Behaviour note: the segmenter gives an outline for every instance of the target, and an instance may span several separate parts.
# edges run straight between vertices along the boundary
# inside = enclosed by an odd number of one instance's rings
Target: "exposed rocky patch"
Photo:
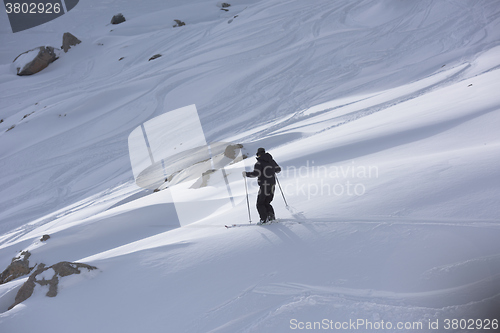
[[[15,66],[17,71],[17,75],[22,76],[28,75],[32,75],[39,72],[47,67],[51,63],[58,59],[58,55],[56,49],[50,46],[42,46],[37,48],[27,51],[21,54],[14,59]]]
[[[58,292],[58,286],[60,278],[75,274],[80,274],[82,269],[85,269],[89,271],[97,269],[96,267],[81,263],[60,262],[49,267],[45,267],[45,264],[39,264],[34,272],[30,276],[28,279],[19,290],[15,298],[15,302],[9,307],[9,310],[27,299],[32,295],[37,284],[41,286],[48,286],[49,290],[45,295],[49,297],[55,297]],[[45,276],[38,278],[39,275],[47,275],[42,273],[50,270],[54,271],[51,279],[46,279]]]
[[[219,3],[216,5],[222,9],[220,10],[229,11],[227,8],[231,6],[229,3],[223,2],[221,3]]]
[[[195,184],[196,184],[198,188],[205,187],[207,186],[208,182],[209,178],[210,180],[210,175],[217,171],[218,170],[210,169],[212,170],[208,170],[202,173],[201,182],[201,184],[197,184],[198,182],[194,184],[191,188],[194,188]]]
[[[8,282],[30,273],[33,268],[29,268],[29,262],[28,258],[32,255],[29,251],[23,251],[19,256],[12,259],[11,263],[0,275],[0,285]]]
[[[115,24],[114,25],[122,23],[126,21],[126,20],[122,13],[120,13],[118,14],[113,16],[111,20],[111,24]]]
[[[227,146],[224,152],[224,156],[225,156],[233,160],[236,158],[239,153],[241,148],[243,148],[243,145],[241,144],[232,144]]]
[[[175,19],[174,22],[175,20],[176,24],[172,26],[175,27],[180,27],[185,25],[185,22],[180,21],[182,20]]]
[[[81,43],[81,41],[76,37],[70,33],[68,32],[67,32],[63,34],[63,43],[61,47],[64,51],[66,53],[72,47],[70,46],[75,46]]]
[[[150,61],[158,58],[162,56],[161,54],[156,54],[152,56],[148,61]]]

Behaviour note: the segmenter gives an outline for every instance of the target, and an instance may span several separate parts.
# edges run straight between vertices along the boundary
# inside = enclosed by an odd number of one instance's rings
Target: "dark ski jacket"
[[[276,181],[275,174],[280,172],[281,170],[278,164],[277,164],[269,153],[265,153],[259,157],[257,157],[257,161],[252,172],[247,172],[245,176],[252,178],[258,177],[258,182],[259,186],[266,185],[275,185]]]

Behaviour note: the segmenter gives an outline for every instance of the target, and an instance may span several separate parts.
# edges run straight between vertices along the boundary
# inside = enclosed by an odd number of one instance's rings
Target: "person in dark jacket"
[[[271,204],[274,196],[276,180],[275,174],[280,172],[282,170],[270,154],[266,152],[264,148],[259,148],[257,151],[257,161],[252,172],[243,172],[243,177],[255,178],[256,176],[258,180],[259,190],[256,206],[260,217],[260,221],[259,224],[274,220],[275,216],[274,210]]]

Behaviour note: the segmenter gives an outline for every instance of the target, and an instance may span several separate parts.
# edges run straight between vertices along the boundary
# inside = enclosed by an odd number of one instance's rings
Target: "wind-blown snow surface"
[[[0,140],[0,271],[22,250],[31,251],[30,264],[77,260],[97,266],[100,272],[62,278],[58,297],[48,299],[41,288],[29,299],[7,312],[25,277],[0,286],[0,327],[2,332],[27,332],[44,326],[54,332],[65,332],[70,324],[73,332],[284,332],[326,319],[338,324],[359,320],[409,325],[401,331],[460,331],[445,327],[445,319],[500,319],[500,204],[500,134],[500,4],[496,1],[248,1],[232,1],[228,12],[220,10],[215,1],[81,1],[70,13],[41,26],[12,35],[4,13],[1,21],[0,78],[1,113]],[[134,184],[127,148],[128,134],[140,124],[162,113],[196,103],[207,142],[224,141],[243,143],[251,156],[259,145],[267,148],[284,169],[279,179],[291,208],[287,210],[280,193],[276,193],[275,210],[284,221],[265,227],[224,228],[224,224],[248,222],[243,179],[236,184],[237,207],[214,206],[214,212],[198,222],[181,228],[169,190],[148,195]],[[40,45],[58,46],[67,30],[83,41],[34,77],[16,77],[11,62],[19,54]],[[108,25],[111,16],[121,11],[128,21],[116,26]],[[213,177],[208,185],[225,191],[224,180]],[[256,198],[255,180],[249,180],[251,202]],[[185,20],[186,26],[172,29],[173,19]],[[38,240],[44,233],[52,236],[46,243]],[[363,324],[356,331],[374,331]],[[428,329],[438,319],[439,330]],[[158,52],[163,57],[147,61]]]

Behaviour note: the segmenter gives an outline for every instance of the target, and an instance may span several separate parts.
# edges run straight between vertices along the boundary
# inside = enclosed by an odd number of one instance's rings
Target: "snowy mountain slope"
[[[500,8],[496,2],[434,1],[319,1],[313,5],[300,1],[235,1],[226,13],[210,1],[128,3],[87,1],[57,20],[21,33],[10,34],[2,19],[0,79],[2,102],[0,132],[1,196],[0,209],[0,267],[6,267],[21,250],[31,250],[30,263],[53,264],[61,260],[86,262],[99,267],[99,273],[63,278],[60,294],[52,300],[40,287],[31,298],[7,312],[25,277],[0,286],[0,327],[7,332],[34,330],[38,323],[70,325],[78,332],[88,332],[89,327],[72,325],[83,317],[98,331],[203,332],[284,332],[293,329],[293,322],[368,320],[373,321],[423,323],[403,331],[430,331],[429,324],[438,320],[443,331],[445,318],[499,318],[499,190],[498,151],[500,140],[496,127],[499,122]],[[190,183],[176,185],[186,196],[197,197],[192,210],[211,204],[212,212],[199,222],[180,228],[170,190],[150,194],[134,185],[126,141],[132,129],[165,112],[196,103],[207,142],[222,141],[243,143],[248,155],[264,145],[284,169],[279,178],[290,207],[276,194],[274,207],[285,220],[271,226],[225,229],[223,224],[248,222],[243,179],[232,182],[237,207],[223,206],[212,198],[225,195],[223,178],[209,178],[210,197],[188,189]],[[56,44],[67,29],[83,41],[42,72],[31,77],[15,77],[9,64],[16,55],[41,43]],[[230,176],[253,164],[251,158],[226,169]],[[118,26],[106,25],[116,12],[123,12],[128,21]],[[252,218],[257,219],[254,204],[257,184],[249,179]],[[187,22],[182,28],[171,28],[173,18]],[[44,233],[52,236],[46,243],[38,240]],[[147,61],[158,52],[163,57]],[[373,331],[362,325],[359,331]]]
[[[14,212],[1,219],[24,223],[39,217],[47,207],[51,211],[64,207],[67,202],[59,200],[66,192],[70,203],[122,183],[129,170],[126,160],[126,137],[136,125],[166,111],[192,104],[197,104],[207,141],[217,141],[282,115],[293,114],[305,108],[340,97],[380,91],[419,79],[440,70],[443,65],[470,63],[477,55],[496,44],[497,10],[495,3],[478,4],[468,9],[458,3],[436,2],[401,3],[361,1],[337,4],[325,2],[312,7],[306,3],[235,3],[231,12],[223,12],[211,2],[198,2],[186,7],[175,3],[153,14],[139,15],[149,8],[163,8],[157,2],[123,5],[119,10],[131,16],[128,22],[117,26],[106,25],[120,2],[96,5],[92,3],[80,4],[77,10],[37,28],[16,34],[2,34],[5,46],[16,45],[15,55],[42,42],[39,36],[43,33],[43,43],[58,45],[63,31],[70,30],[84,42],[65,54],[42,75],[25,78],[12,77],[9,63],[14,56],[3,56],[2,95],[3,112],[1,125],[3,168],[6,176],[2,207],[12,207],[13,200],[31,203],[21,214]],[[176,16],[199,17],[181,29],[171,29],[166,22]],[[388,14],[381,22],[365,20],[366,15],[385,10]],[[36,164],[40,174],[30,176],[32,168],[18,165]],[[226,23],[231,14],[240,14],[231,24]],[[164,57],[148,62],[155,53],[162,53]],[[39,183],[38,179],[51,180],[37,186],[21,185]],[[21,193],[12,189],[14,181]],[[15,130],[2,133],[15,124]],[[45,197],[42,204],[36,202],[41,196]],[[49,93],[41,87],[52,86]],[[84,22],[97,22],[90,26]],[[28,194],[21,188],[29,188]]]

